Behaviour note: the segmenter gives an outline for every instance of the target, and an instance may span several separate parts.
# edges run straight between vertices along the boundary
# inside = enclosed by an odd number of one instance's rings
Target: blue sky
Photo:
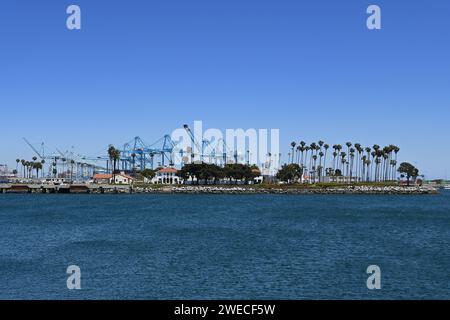
[[[0,9],[0,100],[2,135],[0,142],[0,162],[14,167],[14,159],[33,156],[21,137],[34,142],[44,141],[65,151],[73,145],[79,153],[94,155],[111,143],[119,145],[138,135],[151,142],[185,123],[202,120],[206,128],[279,128],[285,155],[291,140],[312,142],[321,139],[331,144],[353,141],[364,145],[395,144],[401,147],[399,159],[415,163],[429,178],[449,176],[450,56],[450,2],[446,0],[423,1],[301,0],[133,0],[125,1],[47,0],[43,1],[3,0]],[[369,31],[366,27],[366,7],[375,3],[382,8],[382,31]],[[66,7],[71,4],[80,5],[82,12],[82,31],[69,31],[66,27]]]

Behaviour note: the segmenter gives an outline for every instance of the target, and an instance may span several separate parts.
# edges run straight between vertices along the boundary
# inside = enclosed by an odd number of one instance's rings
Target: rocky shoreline
[[[174,194],[291,194],[295,195],[306,194],[304,195],[313,194],[367,194],[392,195],[396,194],[401,195],[411,195],[434,194],[440,193],[436,189],[429,187],[424,187],[414,186],[410,187],[394,186],[377,187],[371,186],[348,186],[328,188],[282,188],[242,187],[198,186],[174,186],[176,187],[158,188],[134,188],[133,193],[151,193]]]
[[[153,186],[139,186],[111,185],[62,185],[58,186],[38,185],[0,185],[0,194],[5,193],[45,193],[95,194],[290,194],[294,195],[327,194],[350,194],[373,195],[414,195],[439,194],[438,190],[432,187],[426,186],[372,186],[368,185],[318,186],[297,186],[261,185],[253,186],[249,185],[245,186],[201,185]]]

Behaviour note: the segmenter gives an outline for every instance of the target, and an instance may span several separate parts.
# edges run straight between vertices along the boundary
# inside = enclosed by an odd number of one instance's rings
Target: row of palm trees
[[[27,179],[28,178],[33,178],[33,171],[37,172],[36,173],[36,177],[39,177],[39,171],[43,172],[43,167],[45,163],[45,160],[38,161],[37,157],[33,157],[31,162],[30,161],[23,159],[16,159],[16,168],[13,172],[16,176],[19,172],[19,164],[21,167],[20,171],[22,177]]]
[[[298,164],[301,168],[304,176],[308,175],[311,181],[323,181],[325,176],[332,177],[328,180],[337,181],[339,176],[343,176],[349,181],[379,182],[396,180],[397,164],[397,158],[400,147],[393,145],[389,145],[382,148],[376,144],[371,147],[364,147],[359,143],[346,142],[345,145],[337,144],[331,146],[323,141],[314,142],[308,145],[304,140],[297,144],[294,140],[291,144],[291,153],[289,153],[289,162]]]
[[[117,149],[112,145],[109,145],[108,150],[108,155],[111,165],[112,163],[112,167],[111,169],[113,177],[113,181],[115,182],[115,174],[117,166],[120,160],[121,155],[121,151]],[[134,163],[135,155],[133,157],[133,166],[134,168]]]
[[[45,160],[38,161],[37,157],[33,157],[32,160],[28,161],[23,159],[16,159],[16,169],[12,172],[16,175],[20,173],[22,178],[26,179],[37,178],[44,178],[44,166],[46,162]],[[59,158],[55,157],[52,161],[48,171],[49,175],[55,178],[58,177],[58,164],[61,170],[61,177],[68,178],[72,179],[74,174],[74,166],[76,165],[76,161],[64,158]],[[34,170],[37,174],[33,175]],[[41,172],[41,176],[39,176],[39,172]],[[19,172],[19,166],[21,167]],[[58,159],[60,162],[58,163]]]

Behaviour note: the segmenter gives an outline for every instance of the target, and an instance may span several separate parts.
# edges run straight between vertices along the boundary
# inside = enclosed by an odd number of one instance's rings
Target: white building
[[[154,178],[152,179],[152,183],[157,184],[180,184],[182,183],[182,179],[178,176],[178,170],[174,168],[166,167],[168,168],[163,168],[157,171]]]
[[[93,182],[97,184],[120,184],[129,185],[133,183],[134,179],[130,176],[126,175],[126,174],[122,172],[120,173],[116,173],[113,178],[113,174],[95,174],[93,178]]]

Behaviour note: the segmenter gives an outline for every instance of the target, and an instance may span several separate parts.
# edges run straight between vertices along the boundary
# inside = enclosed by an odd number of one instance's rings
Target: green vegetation
[[[145,169],[140,172],[140,176],[144,177],[150,180],[154,178],[156,174],[155,171],[147,168],[148,169]]]
[[[229,179],[230,183],[234,180],[236,184],[238,180],[244,181],[247,183],[262,174],[257,166],[252,166],[236,163],[238,164],[228,164],[224,167],[221,167],[214,164],[200,163],[202,164],[191,163],[193,164],[186,164],[179,172],[179,176],[185,180],[188,180],[192,178],[196,178],[196,184],[200,184],[200,182],[207,184],[211,182],[215,184],[222,179]]]
[[[331,159],[327,163],[328,150],[331,146],[321,140],[317,143],[314,142],[309,145],[302,140],[298,144],[294,141],[290,143],[291,151],[288,158],[291,164],[295,164],[300,167],[301,173],[314,183],[323,181],[325,177],[330,177],[331,181],[350,182],[379,182],[396,181],[397,163],[397,156],[400,148],[394,145],[386,146],[382,148],[376,144],[371,147],[364,147],[359,143],[345,142],[345,150],[341,144],[336,144],[332,146],[333,151]],[[293,167],[283,167],[280,171],[280,179],[284,181],[293,180],[292,176],[297,176]],[[345,181],[339,180],[335,177],[345,177]]]
[[[16,168],[17,169],[13,170],[13,175],[17,175],[20,171],[22,178],[26,179],[39,178],[39,172],[43,170],[43,166],[45,162],[44,160],[40,161],[38,161],[37,157],[33,157],[31,161],[29,161],[22,159],[16,159]],[[36,176],[32,175],[34,170],[36,172]],[[19,165],[23,166],[19,172]]]
[[[277,179],[284,182],[290,183],[298,181],[301,178],[303,170],[298,164],[293,163],[291,164],[287,164],[282,166],[282,167],[278,172],[276,176]]]
[[[419,176],[419,170],[411,164],[407,162],[404,162],[400,164],[398,171],[400,173],[402,177],[406,177],[407,179],[407,185],[409,186],[411,177],[412,178],[415,179]]]
[[[109,145],[108,151],[108,155],[111,163],[113,164],[112,169],[113,180],[113,184],[115,184],[115,176],[116,168],[117,164],[120,159],[121,152],[112,145]]]

